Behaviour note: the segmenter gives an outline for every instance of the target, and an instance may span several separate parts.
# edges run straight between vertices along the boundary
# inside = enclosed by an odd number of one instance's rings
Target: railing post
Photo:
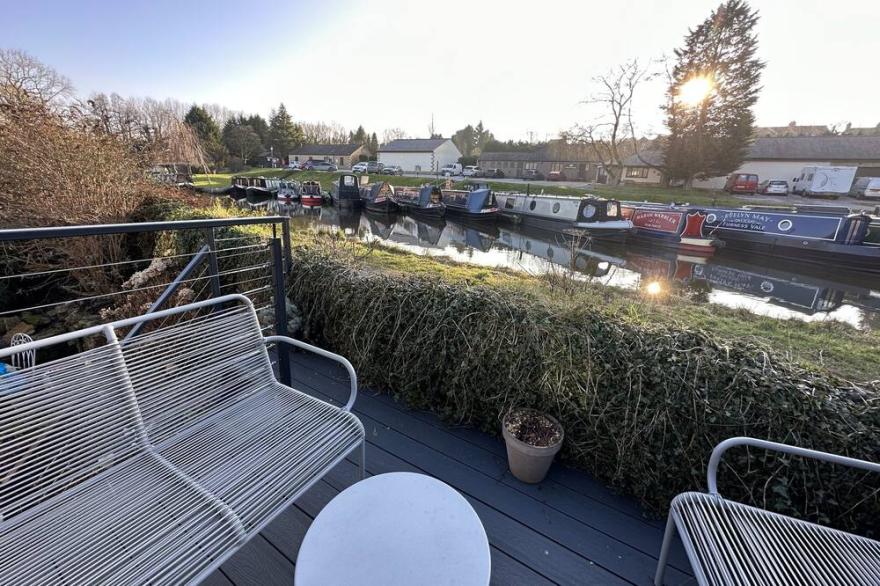
[[[287,336],[287,314],[283,256],[280,238],[271,238],[275,309],[275,333],[279,336]],[[278,360],[279,375],[282,383],[289,386],[291,382],[291,375],[289,361],[289,348],[280,345],[276,345]]]
[[[282,223],[282,233],[285,256],[285,272],[288,273],[292,270],[292,256],[290,230],[290,217],[285,217]]]
[[[211,280],[212,296],[217,297],[221,296],[221,288],[219,276],[219,268],[216,250],[216,245],[214,232],[214,228],[211,227],[206,230],[206,241],[210,252],[208,258]]]

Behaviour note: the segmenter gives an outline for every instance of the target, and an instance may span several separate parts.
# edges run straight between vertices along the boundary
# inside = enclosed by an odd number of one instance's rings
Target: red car
[[[758,188],[758,176],[754,174],[740,173],[734,173],[728,177],[723,190],[729,193],[746,193],[754,195]]]
[[[566,181],[567,179],[565,175],[562,171],[551,171],[547,178],[550,181]]]

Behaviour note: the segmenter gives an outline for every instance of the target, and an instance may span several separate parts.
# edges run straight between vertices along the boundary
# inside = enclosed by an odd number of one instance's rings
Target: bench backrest
[[[147,434],[151,443],[157,444],[234,403],[243,399],[273,383],[274,377],[256,314],[250,304],[238,306],[133,337],[124,343],[123,352]]]
[[[9,519],[129,458],[145,446],[118,342],[113,342],[70,356],[0,376],[0,516]]]

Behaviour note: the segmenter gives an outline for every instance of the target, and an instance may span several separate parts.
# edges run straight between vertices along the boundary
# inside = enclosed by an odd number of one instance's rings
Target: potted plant
[[[538,483],[544,479],[555,456],[561,447],[564,436],[563,428],[555,418],[534,409],[520,408],[509,411],[502,421],[502,433],[506,443],[509,467],[513,475],[521,481],[529,483]]]

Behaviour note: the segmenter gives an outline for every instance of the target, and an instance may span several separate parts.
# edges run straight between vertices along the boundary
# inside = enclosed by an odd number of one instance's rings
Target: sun
[[[710,96],[715,89],[713,81],[709,76],[699,76],[690,79],[684,83],[679,87],[678,96],[680,101],[689,106],[697,106]]]
[[[662,291],[662,286],[660,282],[656,281],[652,281],[645,286],[645,290],[647,294],[654,296],[659,295]]]

